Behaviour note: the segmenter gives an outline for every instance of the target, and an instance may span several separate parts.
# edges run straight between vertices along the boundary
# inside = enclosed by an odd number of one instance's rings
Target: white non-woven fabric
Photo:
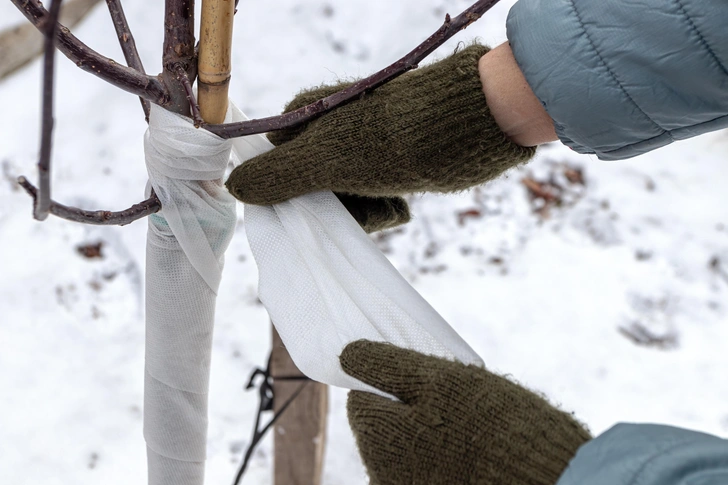
[[[348,343],[361,339],[388,342],[398,346],[470,364],[484,365],[478,355],[396,270],[331,191],[323,191],[304,195],[273,206],[245,206],[246,233],[259,270],[259,295],[294,362],[304,374],[315,380],[336,386],[385,394],[344,373],[337,358]],[[243,162],[274,147],[261,134],[233,140],[233,150]],[[234,107],[232,116],[235,121],[248,119]]]
[[[231,143],[205,130],[195,129],[187,119],[152,105],[149,128],[145,136],[145,154],[150,183],[162,204],[162,211],[149,217],[148,226],[146,275],[146,348],[144,414],[144,434],[147,445],[149,485],[202,485],[204,481],[204,463],[206,454],[207,410],[211,348],[216,298],[223,266],[223,257],[234,232],[236,222],[235,199],[225,190],[222,179],[231,157]]]

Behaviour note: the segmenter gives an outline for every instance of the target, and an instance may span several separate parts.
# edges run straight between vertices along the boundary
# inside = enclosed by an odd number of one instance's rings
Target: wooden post
[[[274,485],[321,485],[326,436],[326,423],[328,408],[328,389],[326,385],[316,382],[310,381],[274,425]],[[273,344],[271,358],[271,374],[274,380],[274,410],[277,414],[279,409],[298,388],[306,381],[294,380],[279,380],[275,377],[302,375],[291,359],[276,330],[273,327]]]

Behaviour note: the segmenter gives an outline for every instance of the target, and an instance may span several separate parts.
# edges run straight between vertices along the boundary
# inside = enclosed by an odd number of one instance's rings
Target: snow
[[[474,191],[450,196],[413,196],[414,221],[405,228],[374,237],[396,266],[482,356],[491,369],[508,374],[576,414],[597,434],[619,421],[668,423],[728,437],[728,381],[723,377],[728,361],[728,219],[724,187],[728,186],[728,132],[716,132],[624,162],[603,162],[576,154],[557,144],[543,148],[536,161]],[[83,226],[52,218],[40,224],[31,218],[30,200],[11,180],[23,173],[34,179],[38,145],[40,70],[38,61],[0,84],[4,115],[0,120],[0,389],[0,476],[5,484],[144,484],[146,469],[142,431],[144,222],[110,228]],[[231,96],[252,118],[275,114],[302,87],[365,75],[399,58],[438,27],[447,11],[453,15],[468,6],[468,0],[376,0],[320,1],[280,0],[274,9],[263,1],[241,2],[235,29],[234,69]],[[65,203],[90,208],[122,209],[142,199],[146,177],[142,154],[143,116],[135,98],[99,81],[59,56],[54,157],[54,198]],[[265,363],[270,339],[268,317],[256,297],[257,272],[241,224],[230,248],[219,297],[212,366],[207,483],[231,483],[250,435],[257,395],[242,390],[250,371]],[[367,483],[345,418],[345,391],[332,389],[324,484]],[[127,0],[124,5],[148,72],[159,72],[163,3]],[[78,37],[109,57],[122,59],[103,1],[75,31]],[[434,55],[442,56],[476,36],[493,45],[505,39],[504,18],[512,1],[505,1]],[[540,201],[530,201],[522,178],[545,182],[551,177],[563,188],[562,204],[537,211]],[[255,455],[244,484],[270,484],[271,455],[269,438]],[[0,28],[24,20],[11,3],[0,3]],[[637,345],[623,333],[638,334],[640,328],[660,338],[661,346]],[[103,258],[81,258],[76,246],[103,241]],[[564,179],[565,166],[584,170],[584,186]]]

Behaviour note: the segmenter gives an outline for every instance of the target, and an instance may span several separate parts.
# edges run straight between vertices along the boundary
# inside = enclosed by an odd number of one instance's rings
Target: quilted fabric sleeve
[[[510,11],[507,25],[508,37],[516,59],[531,87],[555,122],[556,131],[562,142],[580,153],[592,153],[605,160],[629,158],[679,140],[728,126],[728,2],[720,0],[520,0]]]
[[[728,441],[711,435],[669,426],[649,424],[619,424],[582,446],[558,481],[556,485],[728,485]]]

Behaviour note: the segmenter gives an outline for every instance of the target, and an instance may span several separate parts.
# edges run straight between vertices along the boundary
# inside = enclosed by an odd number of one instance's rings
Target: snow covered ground
[[[728,351],[728,217],[725,188],[728,184],[728,132],[717,132],[624,162],[601,162],[555,145],[543,149],[535,162],[477,190],[458,195],[413,197],[415,220],[405,228],[376,236],[377,242],[404,275],[484,358],[488,366],[540,391],[576,414],[597,433],[620,421],[668,423],[728,436]],[[30,199],[12,182],[18,174],[35,177],[34,165],[38,149],[40,70],[38,61],[0,85],[0,252],[0,484],[124,484],[145,482],[145,450],[142,434],[144,221],[118,229],[83,226],[52,218],[41,224],[31,218]],[[367,74],[400,57],[439,26],[446,12],[456,14],[470,4],[468,0],[281,0],[277,2],[241,1],[235,30],[234,70],[231,96],[252,118],[275,114],[299,88]],[[121,209],[141,200],[146,177],[142,153],[143,117],[136,99],[86,74],[59,55],[53,196],[64,203],[91,208]],[[211,385],[207,484],[230,484],[250,433],[257,397],[242,390],[251,369],[264,364],[269,346],[269,321],[256,296],[257,274],[241,223],[229,251],[218,305]],[[344,391],[333,389],[324,483],[367,483],[346,422]],[[126,0],[124,5],[148,72],[159,72],[163,2]],[[103,1],[75,32],[82,40],[112,58],[122,59]],[[436,54],[442,56],[475,36],[492,45],[505,39],[504,20],[511,1],[506,1]],[[244,484],[270,483],[270,442],[258,450]],[[12,4],[1,2],[0,28],[23,20]],[[101,242],[102,259],[82,257],[76,247]],[[546,190],[557,199],[546,203],[532,191]]]

